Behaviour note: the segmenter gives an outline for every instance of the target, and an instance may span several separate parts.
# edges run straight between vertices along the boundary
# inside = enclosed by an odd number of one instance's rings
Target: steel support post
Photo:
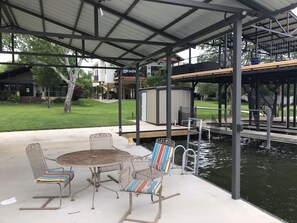
[[[259,118],[260,112],[259,113],[260,109],[260,82],[259,78],[257,78],[256,83],[256,107],[255,116],[256,126],[256,130],[259,131],[260,125],[260,116]]]
[[[139,93],[140,86],[139,69],[139,64],[140,63],[136,64],[136,88],[135,92],[136,98],[136,145],[139,145],[140,143],[140,94],[139,96],[140,92]]]
[[[287,106],[286,115],[286,126],[289,130],[290,126],[290,79],[288,76],[287,83],[287,103],[286,108]]]
[[[218,88],[218,97],[219,101],[218,106],[218,117],[219,127],[221,127],[222,121],[222,85],[223,85],[220,81]]]
[[[191,100],[190,104],[191,108],[190,110],[191,114],[196,114],[196,111],[194,109],[195,104],[194,103],[195,87],[197,86],[197,82],[192,82],[191,93]]]
[[[282,83],[281,86],[282,90],[281,88],[281,122],[284,122],[284,83]]]
[[[218,59],[219,67],[221,67],[221,62],[222,64],[221,60],[221,56],[222,50],[221,42],[220,42],[218,55]]]
[[[171,102],[171,85],[172,81],[171,80],[172,70],[171,57],[172,53],[172,49],[171,49],[167,51],[166,52],[167,70],[166,87],[166,117],[167,129],[166,134],[167,138],[171,139]]]
[[[296,101],[297,85],[297,78],[294,78],[294,91],[293,104],[294,108],[293,106],[293,127],[296,127],[296,105],[297,101]]]
[[[233,50],[233,59],[234,57],[233,66],[233,78],[232,111],[233,109],[232,118],[233,125],[232,128],[232,199],[240,199],[240,175],[241,153],[241,141],[240,137],[241,127],[241,112],[240,114],[241,106],[241,84],[242,80],[241,75],[241,55],[242,33],[242,19],[239,15],[235,17],[234,25]]]
[[[228,67],[227,66],[227,51],[228,37],[229,36],[225,35],[225,39],[223,40],[225,40],[224,49],[224,68]]]
[[[118,112],[119,118],[119,136],[123,135],[122,134],[122,71],[121,69],[118,73],[119,77],[118,75],[118,111],[119,113]],[[109,89],[108,90],[109,92]]]
[[[267,144],[266,148],[269,149],[271,148],[271,130],[272,114],[271,110],[269,108],[266,110],[267,122]]]
[[[224,117],[225,127],[225,131],[227,131],[227,90],[228,86],[226,82],[225,84],[225,96],[224,111]]]
[[[15,48],[14,35],[12,32],[11,37],[11,41],[12,55],[12,63],[16,62],[15,61],[15,53],[14,55]]]
[[[189,65],[193,64],[192,63],[192,59],[191,61],[192,57],[192,54],[191,47],[189,47]]]

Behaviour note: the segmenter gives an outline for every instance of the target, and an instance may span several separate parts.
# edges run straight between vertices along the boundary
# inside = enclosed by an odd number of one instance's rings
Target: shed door
[[[146,115],[147,111],[147,94],[146,92],[142,92],[141,97],[141,102],[142,100],[141,107],[141,120],[143,121],[147,121],[147,113]]]

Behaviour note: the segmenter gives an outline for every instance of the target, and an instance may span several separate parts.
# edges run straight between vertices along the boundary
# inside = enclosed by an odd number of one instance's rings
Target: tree
[[[208,97],[206,96],[210,95],[217,94],[218,90],[218,85],[213,83],[198,83],[196,87],[197,91],[197,93],[198,93],[202,96]]]
[[[66,65],[66,67],[51,67],[55,72],[55,73],[59,75],[61,79],[67,83],[68,88],[64,104],[64,112],[67,113],[71,112],[71,102],[76,82],[79,74],[80,68],[71,68],[76,62],[78,67],[79,67],[84,59],[80,58],[75,62],[76,58],[60,57],[44,56],[40,56],[20,55],[18,61],[28,63],[34,61],[34,63],[47,64],[53,64]],[[74,55],[73,51],[69,49],[39,38],[33,36],[23,35],[15,35],[15,45],[20,51],[25,52],[33,52],[40,53],[55,54]]]
[[[91,74],[88,74],[86,73],[82,70],[81,69],[78,80],[77,81],[77,85],[81,86],[81,87],[83,90],[83,97],[88,98],[90,98],[92,95],[93,88],[92,85],[92,79]]]
[[[49,67],[34,67],[32,70],[33,76],[33,80],[43,87],[44,87],[47,89],[48,101],[48,108],[50,108],[50,88],[55,86],[61,83],[62,82],[61,78],[57,75],[53,69]]]
[[[143,83],[144,88],[145,87],[149,87],[164,86],[166,85],[166,72],[163,71],[165,70],[161,70],[157,72],[152,76],[148,77]],[[189,87],[189,85],[188,83],[176,82],[173,84],[177,86]]]
[[[164,72],[159,71],[154,74],[154,75],[149,77],[143,82],[143,86],[146,87],[151,87],[162,86],[166,85],[166,76],[165,72]]]

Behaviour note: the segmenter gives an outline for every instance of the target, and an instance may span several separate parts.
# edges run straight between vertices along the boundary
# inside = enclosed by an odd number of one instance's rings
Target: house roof
[[[0,79],[6,79],[10,77],[14,77],[20,74],[26,73],[26,72],[30,71],[31,67],[23,66],[19,66],[21,67],[15,67],[5,71],[1,73],[0,74]]]
[[[277,41],[282,41],[286,38],[296,39],[296,16],[290,15],[289,19],[291,23],[287,31],[275,19],[285,22],[288,10],[295,8],[297,4],[295,0],[199,0],[193,1],[185,0],[60,0],[9,0],[1,1],[2,15],[0,32],[5,32],[35,35],[76,50],[91,57],[99,58],[119,66],[133,66],[137,63],[143,64],[160,59],[166,55],[166,51],[171,48],[176,52],[223,35],[232,31],[232,19],[237,15],[243,15],[243,36],[253,41],[260,40],[266,41],[273,38]],[[287,35],[283,35],[269,32],[270,27]],[[259,28],[251,27],[252,24],[269,29],[259,32]]]

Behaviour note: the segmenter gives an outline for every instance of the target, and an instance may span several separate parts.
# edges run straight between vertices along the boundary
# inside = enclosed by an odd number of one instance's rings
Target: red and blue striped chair
[[[151,160],[149,168],[135,171],[134,173],[134,177],[138,179],[146,179],[150,177],[155,178],[157,178],[169,173],[171,161],[172,161],[173,152],[175,144],[173,140],[165,138],[158,138],[155,143],[151,158]]]
[[[164,174],[167,174],[170,169],[170,165],[172,157],[175,144],[174,140],[167,139],[163,139],[159,138],[156,141],[152,155],[151,160],[147,157],[139,158],[128,158],[125,160],[120,162],[121,170],[119,178],[121,183],[121,190],[129,193],[129,208],[128,210],[119,222],[129,221],[140,222],[149,222],[140,220],[128,218],[132,211],[132,193],[141,194],[148,194],[152,197],[156,195],[160,198],[158,200],[159,206],[159,210],[153,221],[154,223],[158,222],[159,218],[161,217],[162,205],[162,200],[164,200],[161,195],[162,189],[162,182]]]
[[[48,169],[45,159],[49,159],[44,156],[41,147],[39,143],[33,143],[28,145],[25,149],[34,175],[34,179],[36,183],[41,184],[55,184],[59,185],[60,192],[59,196],[35,196],[32,198],[48,198],[41,207],[32,207],[20,208],[20,210],[55,210],[60,208],[62,204],[62,198],[69,197],[71,193],[71,182],[74,177],[74,172],[70,170],[71,171],[65,171],[63,167],[52,169]],[[46,207],[55,197],[60,199],[59,205],[55,207]],[[69,190],[68,194],[64,196],[62,194],[62,190],[68,185]]]

